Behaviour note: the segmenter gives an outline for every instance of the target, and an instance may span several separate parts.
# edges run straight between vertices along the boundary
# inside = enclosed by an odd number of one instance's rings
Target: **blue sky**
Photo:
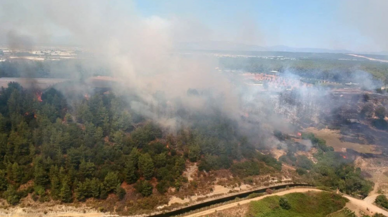
[[[295,47],[306,47],[340,49],[373,49],[374,44],[372,39],[362,34],[357,26],[347,23],[343,18],[343,5],[344,1],[336,0],[264,0],[260,1],[250,0],[243,1],[231,0],[185,0],[181,1],[175,0],[164,1],[148,0],[135,0],[135,6],[139,14],[144,17],[157,16],[167,19],[174,17],[178,19],[185,19],[194,20],[212,32],[211,40],[232,41],[244,42],[244,37],[238,37],[244,27],[248,23],[248,29],[255,29],[255,39],[246,41],[249,43],[268,46],[279,45],[283,45]]]

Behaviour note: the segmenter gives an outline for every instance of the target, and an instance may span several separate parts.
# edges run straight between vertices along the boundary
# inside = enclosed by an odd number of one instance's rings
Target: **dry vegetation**
[[[338,130],[323,129],[319,130],[313,127],[308,127],[310,128],[304,129],[308,132],[313,133],[319,138],[324,139],[328,145],[333,147],[335,151],[342,152],[343,148],[350,149],[352,149],[360,153],[362,153],[381,154],[381,152],[376,149],[378,147],[375,145],[367,144],[363,144],[348,142],[340,141],[341,135]]]

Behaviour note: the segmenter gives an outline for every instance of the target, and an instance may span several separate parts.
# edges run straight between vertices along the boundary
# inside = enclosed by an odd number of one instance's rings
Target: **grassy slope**
[[[344,209],[340,211],[329,215],[326,217],[356,217],[356,215],[351,211],[347,209]]]
[[[287,199],[291,206],[291,209],[287,210],[282,209],[279,205],[280,196],[276,196],[268,197],[264,199],[259,201],[251,202],[247,216],[252,217],[319,217],[323,217],[329,214],[337,211],[341,209],[346,205],[347,199],[340,196],[332,193],[325,192],[315,193],[311,192],[309,193],[296,193],[288,194],[284,196]]]

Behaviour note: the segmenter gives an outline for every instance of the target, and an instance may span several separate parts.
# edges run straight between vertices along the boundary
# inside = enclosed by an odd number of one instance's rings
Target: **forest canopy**
[[[231,167],[237,162],[233,167],[236,175],[244,176],[258,174],[259,169],[247,174],[239,171],[239,160],[246,158],[252,159],[252,169],[259,167],[257,162],[262,161],[279,169],[282,165],[274,159],[252,156],[253,148],[245,137],[237,131],[238,124],[217,112],[212,115],[186,114],[193,124],[173,133],[165,130],[157,124],[135,112],[126,100],[110,92],[96,92],[92,95],[78,100],[70,105],[62,93],[52,88],[45,91],[25,89],[16,83],[10,83],[8,87],[1,90],[0,99],[0,157],[5,160],[0,162],[0,190],[2,196],[11,204],[15,204],[30,192],[36,200],[47,201],[52,199],[64,202],[83,201],[89,198],[105,199],[112,192],[123,199],[126,191],[120,186],[123,182],[134,185],[138,193],[144,196],[152,195],[154,187],[161,195],[170,187],[179,188],[187,179],[181,175],[186,167],[186,162],[199,162],[200,170],[208,171]]]

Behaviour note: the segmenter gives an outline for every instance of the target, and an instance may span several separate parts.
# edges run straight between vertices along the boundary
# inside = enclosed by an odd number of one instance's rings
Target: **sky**
[[[207,29],[208,39],[216,41],[230,41],[267,46],[282,45],[303,48],[319,48],[376,51],[385,50],[374,37],[364,32],[363,25],[369,25],[364,23],[358,23],[358,17],[369,16],[362,8],[373,6],[369,13],[373,13],[373,7],[377,8],[387,6],[384,0],[309,0],[247,0],[243,1],[223,0],[192,0],[180,1],[172,0],[166,1],[136,0],[135,4],[141,16],[158,16],[165,19],[176,17],[194,22],[203,29]],[[383,16],[384,11],[375,10]],[[385,22],[376,18],[376,22]],[[194,41],[199,39],[193,38]]]
[[[109,26],[115,22],[122,23],[129,22],[150,23],[158,28],[168,29],[168,35],[174,43],[199,42],[231,42],[264,46],[286,46],[300,48],[316,48],[359,51],[360,52],[373,52],[388,51],[388,14],[386,10],[388,6],[388,0],[238,0],[138,0],[82,1],[70,0],[66,1],[30,0],[0,0],[0,43],[6,41],[9,35],[16,39],[12,34],[26,36],[32,36],[31,43],[51,42],[65,41],[79,33],[84,34],[88,28],[87,23],[95,25],[102,21],[105,25]],[[86,26],[77,25],[79,23],[86,24]]]

